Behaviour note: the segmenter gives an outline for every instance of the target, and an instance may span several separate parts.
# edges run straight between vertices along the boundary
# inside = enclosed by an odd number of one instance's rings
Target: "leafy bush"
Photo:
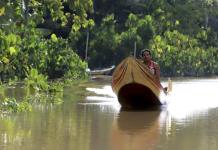
[[[27,79],[26,77],[25,82],[28,88],[32,88],[36,90],[48,90],[49,85],[48,87],[47,77],[41,74],[39,74],[37,69],[31,68],[29,72],[27,74]]]
[[[178,76],[196,76],[214,74],[216,72],[217,64],[215,63],[215,59],[217,59],[217,56],[213,54],[217,53],[217,49],[213,48],[204,49],[201,45],[197,39],[192,38],[189,36],[182,34],[175,30],[173,31],[166,31],[163,36],[158,35],[154,37],[150,44],[150,46],[153,51],[154,56],[155,58],[159,63],[160,64],[163,75]],[[211,60],[210,61],[209,65],[207,60]]]
[[[43,74],[50,79],[58,78],[63,77],[71,77],[75,79],[86,78],[87,76],[86,72],[87,64],[81,60],[77,54],[69,47],[68,40],[59,38],[57,38],[55,34],[52,34],[50,39],[43,38],[37,30],[32,28],[28,30],[21,27],[17,32],[17,34],[7,33],[1,30],[0,31],[0,50],[1,48],[0,55],[0,76],[2,81],[12,79],[17,76],[19,79],[23,79],[28,76],[27,71],[29,74],[29,68],[35,68],[38,72]]]

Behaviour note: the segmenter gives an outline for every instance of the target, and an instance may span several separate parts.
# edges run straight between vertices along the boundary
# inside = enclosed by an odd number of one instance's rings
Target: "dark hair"
[[[148,49],[143,49],[141,52],[141,56],[143,57],[145,52],[146,52],[150,53],[148,54],[151,55],[151,51]]]

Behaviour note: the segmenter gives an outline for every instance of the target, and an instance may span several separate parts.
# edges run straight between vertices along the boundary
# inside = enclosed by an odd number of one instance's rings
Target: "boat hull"
[[[150,72],[143,62],[139,60],[132,57],[127,57],[129,58],[124,59],[116,68],[112,76],[112,88],[114,92],[117,96],[118,100],[122,107],[127,108],[137,109],[140,108],[145,108],[153,106],[161,105],[160,97],[160,93],[164,90],[163,89],[161,85]]]
[[[99,70],[90,70],[88,73],[92,75],[107,75],[111,74],[111,73],[115,67],[114,65],[109,68],[107,68]]]

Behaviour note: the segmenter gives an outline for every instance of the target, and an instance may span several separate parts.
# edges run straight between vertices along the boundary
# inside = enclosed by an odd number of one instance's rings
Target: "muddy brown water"
[[[173,91],[170,96],[168,104],[162,106],[158,109],[139,111],[122,111],[116,97],[111,89],[109,80],[103,80],[99,79],[71,87],[66,87],[64,91],[64,103],[59,105],[53,105],[51,104],[34,106],[33,111],[26,113],[18,113],[5,116],[1,115],[0,120],[0,150],[176,150],[214,150],[218,149],[218,78],[202,79],[195,78],[189,79],[173,79]],[[163,85],[167,83],[162,82]]]

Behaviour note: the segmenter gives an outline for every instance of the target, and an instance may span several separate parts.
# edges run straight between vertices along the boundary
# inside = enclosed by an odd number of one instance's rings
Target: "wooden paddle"
[[[162,87],[165,94],[168,95],[171,91],[172,93],[172,82],[170,78],[168,78],[168,86],[166,87]],[[162,85],[161,84],[161,86],[162,86]]]
[[[169,77],[168,79],[168,84],[167,93],[172,92],[172,81]]]

